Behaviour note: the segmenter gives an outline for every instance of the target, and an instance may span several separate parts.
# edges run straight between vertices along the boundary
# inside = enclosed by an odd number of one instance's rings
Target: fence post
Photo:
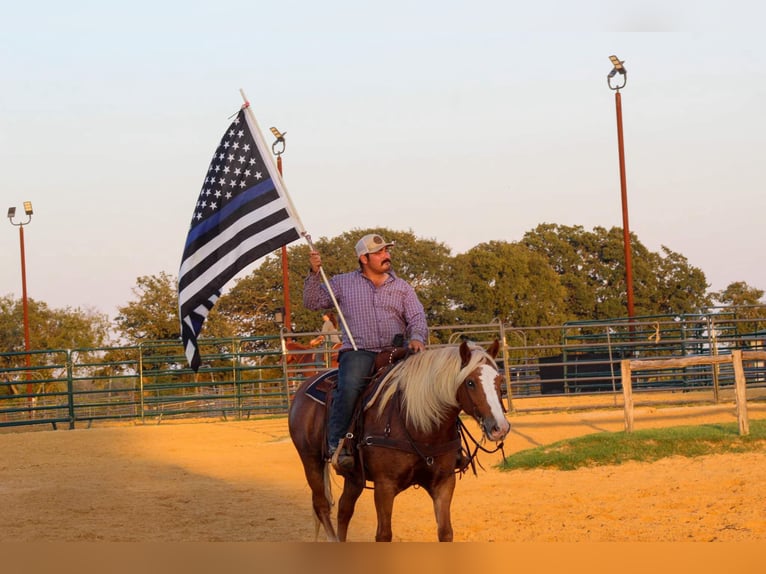
[[[712,356],[716,358],[719,354],[718,349],[717,332],[714,318],[708,318],[709,325],[708,330],[712,351]],[[712,366],[713,384],[714,402],[718,405],[720,401],[719,388],[720,388],[719,383],[720,368],[718,363],[714,363]]]
[[[143,340],[138,345],[138,371],[139,393],[140,419],[142,424],[145,424],[144,416],[145,412],[144,395],[143,363]]]
[[[66,353],[67,390],[68,411],[69,419],[69,429],[71,430],[75,428],[74,392],[73,383],[73,371],[71,350],[67,348]]]
[[[512,381],[510,375],[509,359],[504,325],[501,320],[499,324],[500,335],[500,339],[502,343],[500,351],[503,362],[503,375],[506,382],[507,404],[508,412],[512,413],[514,412],[512,396]]]
[[[232,368],[233,382],[235,386],[236,406],[236,416],[237,420],[242,420],[243,416],[243,395],[242,388],[241,365],[241,340],[237,338],[233,342],[234,352],[232,359]]]
[[[287,357],[288,351],[286,346],[285,331],[284,326],[280,330],[280,342],[282,354],[281,357],[283,376],[284,388],[285,404],[289,406],[290,402],[290,389],[288,367]]]
[[[739,435],[744,436],[749,434],[749,422],[747,409],[746,388],[746,380],[743,366],[741,350],[732,350],[732,360],[735,377],[735,390],[736,410],[738,423]]]
[[[621,374],[624,399],[625,425],[625,432],[632,432],[634,416],[632,391],[631,370],[630,359],[623,359],[621,362]]]

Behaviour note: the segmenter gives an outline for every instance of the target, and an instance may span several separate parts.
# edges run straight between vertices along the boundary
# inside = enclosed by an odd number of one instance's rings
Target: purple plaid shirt
[[[428,332],[425,311],[414,290],[408,283],[389,271],[389,277],[384,284],[377,288],[360,270],[333,276],[329,282],[358,349],[363,350],[378,351],[391,344],[395,335],[400,334],[404,335],[405,341],[414,340],[426,343]],[[327,288],[322,281],[320,273],[309,273],[304,282],[303,303],[306,308],[313,310],[320,310],[332,308],[333,304]],[[342,338],[342,350],[354,348],[341,324]]]

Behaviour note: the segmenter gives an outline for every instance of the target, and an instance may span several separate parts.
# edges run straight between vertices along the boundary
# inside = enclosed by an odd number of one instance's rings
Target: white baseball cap
[[[391,242],[386,242],[379,234],[368,234],[361,238],[357,243],[355,247],[357,258],[363,255],[377,252],[383,249],[395,245]]]

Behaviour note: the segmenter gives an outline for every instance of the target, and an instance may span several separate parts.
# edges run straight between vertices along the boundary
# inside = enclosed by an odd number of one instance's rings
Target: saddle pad
[[[337,368],[326,371],[319,376],[306,388],[306,395],[312,399],[323,405],[326,405],[327,393],[337,380]]]
[[[306,389],[306,395],[320,404],[326,405],[328,391],[336,384],[338,368],[334,368],[327,371],[318,376]],[[383,386],[380,384],[390,368],[390,367],[378,372],[371,382],[363,392],[362,399],[363,411],[371,408],[381,393]]]

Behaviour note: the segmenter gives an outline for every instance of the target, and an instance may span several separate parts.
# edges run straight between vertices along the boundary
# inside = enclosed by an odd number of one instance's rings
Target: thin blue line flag
[[[179,311],[184,352],[191,368],[197,372],[201,363],[198,340],[204,322],[226,283],[249,264],[300,237],[299,222],[291,211],[291,205],[277,170],[255,122],[246,114],[246,103],[223,137],[213,157],[197,201],[185,245],[178,279]]]

